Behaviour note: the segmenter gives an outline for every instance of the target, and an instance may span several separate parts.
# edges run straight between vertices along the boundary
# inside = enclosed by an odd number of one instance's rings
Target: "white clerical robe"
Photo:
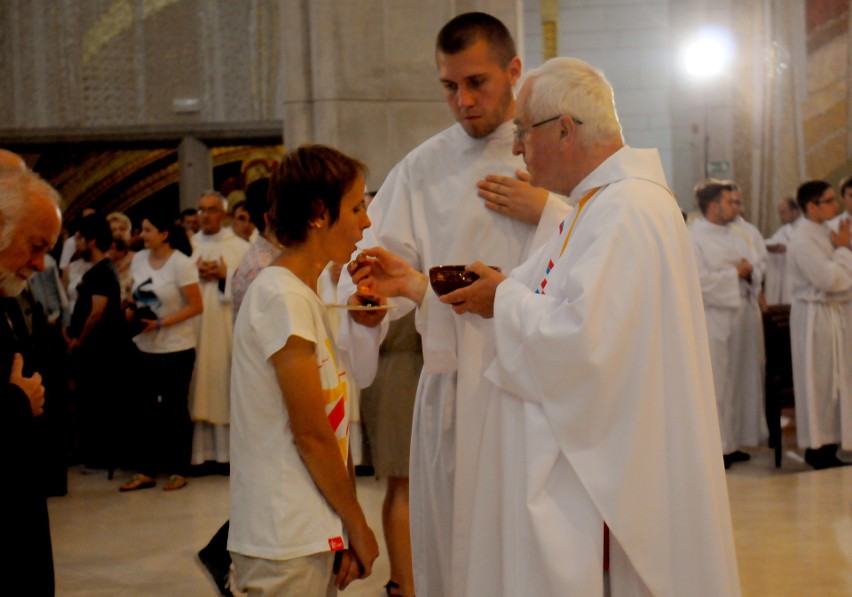
[[[752,253],[753,260],[751,262],[753,268],[752,277],[752,282],[755,289],[755,293],[761,289],[764,281],[767,268],[768,252],[764,238],[758,229],[739,215],[730,225],[735,232],[742,236]]]
[[[768,253],[766,276],[764,286],[764,293],[768,305],[791,304],[792,294],[789,279],[786,275],[786,249],[783,253]],[[801,216],[792,222],[781,226],[766,242],[767,245],[778,244],[788,246],[795,228],[802,220]]]
[[[788,274],[791,279],[793,294],[790,318],[791,347],[796,408],[798,443],[801,448],[817,448],[829,444],[842,443],[843,449],[852,449],[852,251],[846,248],[833,248],[828,231],[823,225],[804,219],[795,232],[788,247]]]
[[[201,282],[201,291],[204,310],[198,321],[197,355],[190,390],[190,415],[195,424],[193,440],[192,464],[200,464],[206,461],[229,462],[228,426],[230,421],[230,403],[229,396],[232,340],[231,281],[233,273],[250,246],[247,242],[233,234],[230,228],[224,228],[214,235],[199,233],[193,236],[194,249],[192,259],[217,260],[222,257],[228,270],[223,289],[217,281]]]
[[[680,209],[668,190],[657,151],[624,147],[604,162],[576,187],[568,201],[574,206],[591,189],[603,187],[580,211],[562,258],[559,253],[575,213],[569,214],[560,233],[498,286],[494,308],[495,345],[488,345],[494,358],[485,375],[495,385],[487,405],[476,486],[470,564],[464,596],[602,596],[604,523],[610,528],[610,578],[612,595],[699,596],[739,596],[739,584],[714,398],[707,335],[695,262]]]
[[[755,297],[760,277],[755,269],[751,284],[738,277],[736,267],[744,257],[751,263],[759,262],[759,257],[740,234],[729,225],[715,225],[702,217],[696,220],[690,229],[699,275],[709,338],[723,453],[730,454],[744,445],[755,446],[768,435],[765,421],[764,388],[764,351],[761,313]]]
[[[472,508],[471,488],[479,452],[479,437],[482,421],[482,347],[493,342],[490,323],[474,315],[457,316],[429,288],[416,315],[416,325],[423,339],[424,367],[416,395],[410,458],[410,522],[416,591],[420,595],[460,595],[455,587],[464,569]],[[477,192],[476,181],[491,173],[514,177],[516,169],[523,168],[522,159],[512,155],[512,123],[506,122],[487,138],[473,139],[457,124],[429,139],[396,165],[368,208],[373,227],[365,231],[360,247],[382,246],[402,257],[422,273],[439,264],[469,264],[476,260],[510,271],[551,235],[569,208],[556,195],[550,198],[538,226],[516,221],[486,209]],[[340,347],[350,352],[357,382],[364,387],[372,380],[382,335],[376,330],[353,324],[348,318],[341,327]],[[345,269],[339,285],[339,301],[344,302],[354,289]],[[413,307],[410,301],[402,301],[389,315],[398,319]]]

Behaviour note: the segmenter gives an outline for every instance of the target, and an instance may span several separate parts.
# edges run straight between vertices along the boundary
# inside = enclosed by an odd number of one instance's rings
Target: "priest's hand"
[[[753,270],[752,266],[748,260],[744,258],[742,258],[739,264],[736,266],[738,277],[747,281],[751,283],[751,275]]]
[[[461,314],[469,312],[477,314],[484,318],[492,318],[494,301],[497,287],[507,278],[504,274],[478,261],[466,267],[468,271],[472,271],[480,277],[472,284],[441,296],[440,301],[452,305],[454,312]]]
[[[830,231],[831,241],[835,248],[845,247],[852,250],[852,219],[848,219],[840,222],[837,232]]]
[[[428,278],[403,259],[381,247],[374,247],[361,251],[355,259],[348,264],[347,269],[358,289],[358,294],[368,297],[405,297],[420,305],[428,285]]]
[[[208,262],[208,272],[212,280],[225,280],[227,277],[227,267],[221,255],[218,260],[212,260]]]
[[[526,171],[516,170],[516,178],[496,175],[489,175],[477,182],[478,196],[484,199],[486,208],[516,220],[532,224],[538,224],[548,199],[548,191],[530,185],[530,175]]]
[[[224,280],[227,276],[227,267],[222,257],[217,259],[207,260],[200,258],[197,260],[196,265],[199,272],[199,277],[204,281],[213,281]]]

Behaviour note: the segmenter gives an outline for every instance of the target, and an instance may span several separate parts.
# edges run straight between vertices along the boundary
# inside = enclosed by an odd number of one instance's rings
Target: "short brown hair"
[[[366,176],[367,168],[363,163],[331,147],[320,145],[303,145],[287,153],[271,178],[269,191],[270,207],[270,220],[278,240],[286,247],[305,242],[310,221],[321,216],[327,210],[332,224],[339,218],[341,199],[352,187],[358,176]]]
[[[797,201],[803,214],[807,212],[807,203],[817,203],[825,192],[831,186],[828,182],[820,180],[812,180],[801,184],[797,190]]]
[[[512,59],[518,56],[514,40],[505,25],[498,19],[488,14],[480,12],[469,12],[457,16],[444,25],[437,36],[436,45],[436,51],[449,55],[454,55],[469,48],[480,40],[484,40],[487,44],[493,55],[494,60],[503,68],[507,68]]]
[[[707,210],[711,204],[719,201],[723,191],[733,191],[734,187],[732,183],[715,179],[708,179],[697,184],[694,189],[694,193],[701,213],[706,215]]]

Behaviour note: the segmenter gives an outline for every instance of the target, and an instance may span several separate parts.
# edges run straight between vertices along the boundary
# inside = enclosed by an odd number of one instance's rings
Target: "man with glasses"
[[[229,445],[230,402],[229,397],[232,334],[231,281],[235,268],[249,248],[249,244],[222,225],[228,214],[226,200],[219,192],[209,191],[201,196],[198,203],[200,232],[193,237],[193,259],[198,267],[204,308],[198,328],[197,356],[190,389],[191,416],[194,423],[192,465],[210,464],[210,472],[226,473],[230,462]]]
[[[554,231],[567,209],[563,201],[539,189],[532,189],[525,180],[520,159],[512,155],[514,102],[513,87],[522,72],[512,37],[502,22],[485,13],[469,13],[456,16],[441,29],[436,42],[436,62],[445,100],[457,123],[423,143],[395,166],[368,209],[373,224],[358,247],[381,246],[397,254],[424,276],[433,265],[464,264],[479,259],[509,272]],[[478,439],[482,423],[482,376],[478,358],[482,345],[493,342],[489,325],[475,317],[454,315],[425,284],[413,301],[402,301],[389,317],[399,319],[417,305],[417,326],[422,336],[424,365],[415,404],[410,464],[410,513],[415,587],[418,595],[462,595],[458,585],[466,565],[468,527],[474,505],[470,491],[480,453]],[[352,311],[342,324],[340,342],[353,360],[357,383],[368,386],[375,367],[381,336],[374,313]],[[339,283],[340,302],[359,302],[372,298],[352,294],[355,288],[349,276],[355,274],[360,262],[353,262]],[[412,595],[414,587],[400,587],[394,593]],[[358,359],[371,361],[359,368]]]
[[[494,342],[483,347],[479,356],[491,393],[480,416],[486,421],[478,438],[481,452],[471,496],[477,505],[471,516],[468,573],[459,595],[604,595],[607,579],[613,595],[737,596],[740,592],[714,400],[707,336],[697,269],[682,214],[667,185],[657,151],[625,147],[610,85],[599,71],[578,59],[556,58],[532,72],[518,95],[516,153],[522,154],[533,184],[567,196],[574,209],[544,247],[507,276],[479,262],[467,266],[480,277],[471,285],[440,297],[457,313],[491,318]],[[380,253],[361,285],[367,290],[416,287],[418,276],[387,255]]]
[[[837,231],[828,229],[825,224],[836,216],[837,207],[834,189],[827,182],[816,180],[803,183],[797,191],[797,199],[804,218],[794,231],[787,250],[788,271],[791,281],[793,300],[791,305],[790,326],[794,389],[796,400],[796,425],[799,446],[805,449],[805,461],[816,470],[845,465],[837,456],[838,443],[846,450],[852,449],[852,244],[850,230],[852,221],[840,222]]]

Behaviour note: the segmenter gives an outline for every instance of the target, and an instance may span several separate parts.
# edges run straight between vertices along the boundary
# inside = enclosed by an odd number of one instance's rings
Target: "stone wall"
[[[777,225],[773,202],[804,177],[838,177],[848,166],[852,143],[848,105],[850,94],[849,6],[847,0],[793,0],[781,3],[713,0],[354,0],[5,0],[0,3],[0,76],[9,83],[0,90],[0,144],[11,145],[120,138],[127,143],[160,136],[176,147],[183,138],[199,138],[210,146],[240,136],[239,143],[279,136],[288,147],[305,142],[329,143],[361,158],[372,168],[368,186],[377,189],[390,169],[407,151],[452,122],[437,81],[433,45],[439,27],[455,14],[473,9],[491,12],[508,24],[518,40],[526,70],[542,62],[541,6],[544,2],[557,13],[558,54],[582,57],[603,70],[612,83],[627,142],[636,147],[658,147],[672,189],[685,209],[693,208],[692,185],[704,175],[705,163],[728,164],[730,169],[715,175],[737,179],[745,190],[752,217],[767,233]],[[730,28],[737,42],[737,62],[722,76],[704,85],[687,79],[679,65],[680,50],[690,34],[707,22]]]

